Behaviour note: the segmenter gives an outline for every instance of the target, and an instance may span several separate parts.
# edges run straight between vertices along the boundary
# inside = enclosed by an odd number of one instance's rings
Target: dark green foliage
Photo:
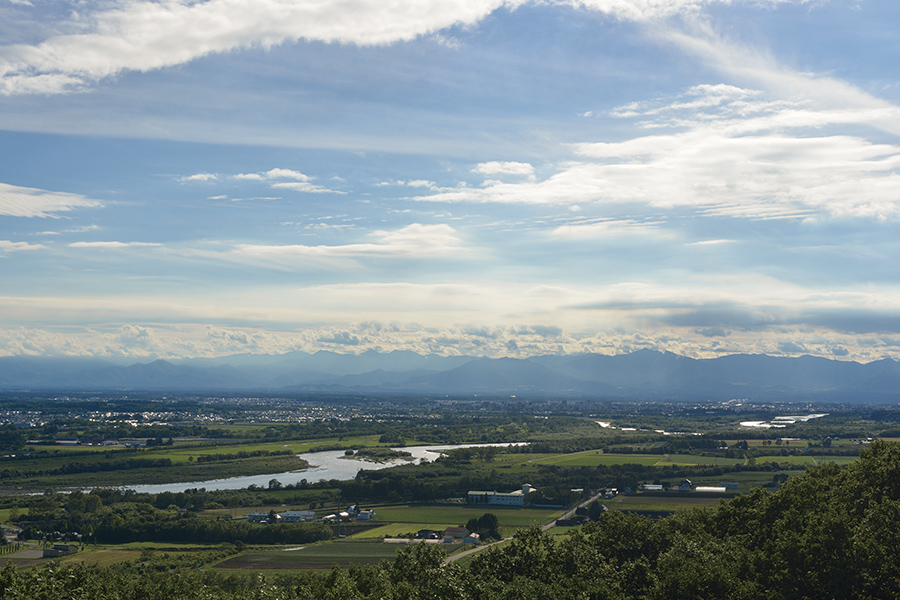
[[[499,518],[494,513],[485,513],[480,517],[471,519],[466,523],[466,527],[469,531],[478,533],[482,538],[482,540],[500,539],[499,528]]]

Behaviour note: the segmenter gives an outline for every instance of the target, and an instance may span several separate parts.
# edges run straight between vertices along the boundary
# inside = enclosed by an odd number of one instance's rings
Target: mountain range
[[[177,392],[257,392],[295,394],[317,393],[518,396],[552,396],[621,399],[674,399],[721,400],[730,398],[878,402],[900,400],[900,362],[891,359],[862,363],[808,356],[786,357],[735,354],[711,359],[696,359],[665,352],[644,350],[615,356],[597,354],[553,355],[524,358],[495,358],[425,355],[407,351],[384,353],[369,351],[357,355],[328,352],[296,352],[280,355],[237,355],[215,358],[116,363],[93,358],[0,357],[0,391],[71,391],[114,392],[118,391]]]

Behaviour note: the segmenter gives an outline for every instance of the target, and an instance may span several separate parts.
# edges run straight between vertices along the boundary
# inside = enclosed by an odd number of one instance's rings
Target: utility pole
[[[337,534],[338,532],[338,538],[342,537],[341,536],[341,523],[342,519],[341,514],[341,489],[338,489],[337,496],[337,518],[338,527]]]

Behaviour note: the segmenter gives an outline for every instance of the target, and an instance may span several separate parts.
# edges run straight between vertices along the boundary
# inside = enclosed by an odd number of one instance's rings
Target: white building
[[[467,503],[472,504],[502,505],[511,506],[523,506],[525,497],[529,493],[533,490],[530,484],[523,484],[522,489],[507,493],[492,491],[469,491],[467,497]]]
[[[282,522],[289,523],[316,521],[316,515],[314,511],[287,511],[278,514],[281,518]]]

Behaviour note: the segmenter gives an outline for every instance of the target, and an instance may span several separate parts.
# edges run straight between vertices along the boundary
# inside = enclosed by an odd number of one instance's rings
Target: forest
[[[900,596],[900,493],[900,444],[877,440],[846,468],[830,463],[790,478],[775,492],[759,489],[723,502],[716,508],[687,510],[662,519],[611,511],[578,531],[562,536],[550,536],[536,528],[521,530],[513,541],[482,551],[466,565],[445,562],[442,547],[423,544],[409,546],[392,562],[341,569],[336,567],[324,575],[303,572],[267,579],[260,575],[243,577],[170,565],[153,568],[139,561],[104,567],[50,565],[26,572],[9,565],[0,572],[0,598],[30,600],[69,598],[100,600],[299,599],[423,599],[472,600],[536,598],[610,600],[681,598],[719,599],[894,598]]]

